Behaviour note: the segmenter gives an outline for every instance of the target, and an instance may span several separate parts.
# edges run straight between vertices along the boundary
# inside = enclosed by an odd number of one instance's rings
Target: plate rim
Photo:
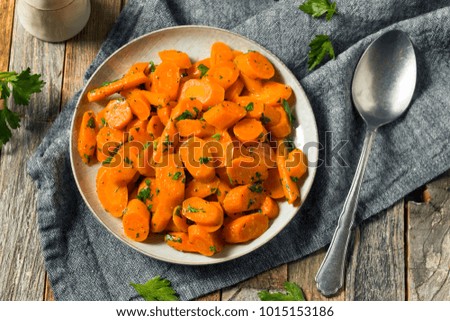
[[[123,45],[107,56],[103,62],[98,66],[84,84],[75,105],[71,118],[69,148],[69,153],[72,175],[76,184],[78,192],[81,196],[85,204],[97,221],[112,235],[121,242],[142,254],[148,257],[167,263],[191,266],[213,265],[228,262],[245,256],[257,250],[271,241],[284,229],[301,210],[303,204],[308,197],[315,179],[317,170],[317,166],[308,167],[308,175],[311,175],[311,182],[307,187],[300,205],[296,207],[295,212],[290,220],[280,226],[276,233],[265,242],[244,252],[235,254],[215,260],[212,256],[210,262],[179,262],[175,260],[168,260],[157,255],[147,253],[132,243],[128,243],[121,239],[96,213],[91,206],[83,192],[76,174],[73,143],[74,143],[74,127],[76,122],[77,110],[81,104],[84,96],[88,90],[88,86],[92,80],[105,64],[123,49],[144,38],[156,34],[179,29],[200,29],[213,30],[225,33],[251,43],[256,46],[262,48],[269,53],[274,60],[283,67],[293,76],[293,80],[300,90],[303,101],[308,103],[301,107],[307,109],[313,121],[312,123],[314,131],[312,134],[314,141],[307,142],[314,144],[313,153],[317,161],[319,152],[318,150],[319,144],[317,122],[310,101],[297,77],[293,73],[280,58],[267,48],[255,41],[238,33],[222,28],[204,25],[182,25],[163,28],[151,31],[133,39]]]

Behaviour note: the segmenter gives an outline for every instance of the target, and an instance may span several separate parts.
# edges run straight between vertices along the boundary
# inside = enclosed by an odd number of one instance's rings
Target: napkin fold
[[[85,76],[87,80],[99,65],[118,48],[138,36],[165,27],[187,24],[199,24],[225,28],[253,39],[274,53],[289,67],[300,81],[310,100],[316,119],[322,148],[318,154],[322,164],[318,168],[314,184],[299,214],[278,236],[254,252],[232,261],[213,266],[188,266],[166,263],[147,257],[128,247],[114,237],[98,222],[82,200],[72,176],[69,158],[69,130],[67,125],[71,120],[79,94],[75,95],[61,113],[28,163],[28,170],[37,187],[37,201],[38,221],[45,264],[57,300],[135,300],[140,298],[129,283],[143,283],[157,275],[169,279],[182,300],[188,300],[231,285],[282,264],[296,260],[327,245],[330,241],[354,173],[361,150],[365,128],[362,120],[352,105],[350,86],[354,69],[360,56],[369,43],[388,30],[399,29],[407,32],[415,46],[418,66],[418,80],[413,101],[406,114],[394,123],[381,128],[374,143],[363,184],[357,218],[361,221],[387,208],[409,193],[450,168],[449,124],[450,24],[450,1],[386,0],[363,2],[357,0],[337,1],[338,14],[328,23],[323,19],[314,19],[297,9],[302,1],[240,0],[131,0],[123,10]],[[329,34],[338,57],[308,74],[306,66],[308,44],[316,34]]]

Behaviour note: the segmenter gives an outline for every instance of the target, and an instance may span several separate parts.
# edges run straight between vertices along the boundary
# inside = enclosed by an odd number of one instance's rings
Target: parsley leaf
[[[138,284],[132,283],[129,285],[133,286],[136,291],[144,300],[149,301],[178,301],[179,299],[177,294],[171,286],[171,284],[169,280],[161,278],[160,276],[156,276],[144,284]]]
[[[210,160],[210,158],[208,157],[200,157],[199,159],[199,163],[202,164],[208,164]]]
[[[315,18],[318,18],[326,14],[326,20],[329,21],[335,13],[336,15],[337,13],[336,6],[335,2],[331,3],[327,0],[307,0],[301,5],[299,7],[300,10],[310,15]]]
[[[172,179],[174,180],[178,180],[182,175],[182,173],[180,172],[175,172],[177,173],[173,174]]]
[[[197,68],[201,73],[200,78],[201,78],[206,75],[206,74],[209,70],[209,68],[203,64],[200,64]]]
[[[211,137],[217,141],[219,141],[221,138],[221,134],[219,133],[217,133],[211,136]]]
[[[292,124],[295,119],[292,113],[291,107],[290,107],[288,102],[284,99],[283,98],[282,105],[286,113],[290,124],[292,125]]]
[[[7,102],[12,92],[12,94],[14,101],[17,105],[28,105],[32,94],[40,92],[45,83],[40,79],[41,75],[37,74],[31,74],[30,67],[18,74],[17,72],[0,72],[0,99],[3,99],[5,103],[4,108],[0,112],[0,148],[6,143],[8,142],[12,135],[11,129],[16,129],[20,127],[20,116],[19,114],[8,109]]]
[[[309,43],[310,50],[308,54],[308,69],[310,71],[320,64],[327,54],[330,58],[334,59],[335,57],[334,49],[328,35],[322,35],[318,35]]]
[[[261,291],[257,293],[261,301],[306,301],[302,289],[298,285],[292,282],[285,282],[284,287],[287,293],[276,292],[272,293],[265,291]]]
[[[253,102],[250,102],[245,108],[245,109],[247,112],[252,111],[254,110],[254,106]]]
[[[263,189],[262,185],[260,184],[254,184],[248,187],[252,192],[257,193],[262,193]]]
[[[188,212],[195,213],[201,212],[205,212],[205,210],[204,210],[200,208],[200,209],[193,207],[189,204],[187,207],[186,211]]]
[[[152,200],[153,195],[152,195],[149,187],[144,187],[146,188],[141,189],[137,195],[137,199],[145,203],[147,199],[150,200]]]
[[[151,61],[149,62],[150,66],[149,70],[150,68],[150,72],[154,72],[156,69],[156,67],[153,61]]]
[[[188,119],[193,119],[193,115],[189,110],[185,110],[182,114],[175,118],[176,122],[177,121]]]

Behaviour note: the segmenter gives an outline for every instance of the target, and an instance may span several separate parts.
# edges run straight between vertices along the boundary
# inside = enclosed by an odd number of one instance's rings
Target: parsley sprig
[[[310,50],[308,54],[308,70],[312,71],[311,70],[321,63],[327,54],[330,58],[335,59],[335,54],[334,49],[330,39],[328,35],[321,34],[316,36],[309,44]]]
[[[302,289],[296,284],[292,282],[285,282],[284,287],[287,293],[275,292],[272,293],[265,290],[258,292],[258,295],[261,301],[306,301]]]
[[[32,94],[40,92],[45,83],[41,79],[41,74],[31,74],[30,67],[18,74],[17,72],[0,72],[0,99],[4,100],[4,105],[3,109],[0,109],[0,148],[9,141],[12,136],[11,129],[16,129],[20,127],[20,114],[12,111],[8,107],[8,99],[12,94],[15,104],[20,105],[28,105]]]
[[[139,284],[131,283],[131,284],[139,295],[146,301],[175,301],[179,300],[178,296],[174,289],[173,289],[169,280],[159,277],[161,276],[157,276],[143,284]]]
[[[335,2],[331,3],[327,0],[308,0],[303,3],[303,4],[299,6],[299,9],[315,18],[319,18],[323,16],[324,15],[326,15],[326,20],[328,21],[332,18],[334,14],[337,14],[336,6]]]

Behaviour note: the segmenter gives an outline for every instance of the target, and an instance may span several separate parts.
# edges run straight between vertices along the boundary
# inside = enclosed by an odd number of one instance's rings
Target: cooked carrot
[[[127,127],[128,137],[128,141],[136,143],[136,145],[140,144],[143,149],[143,146],[147,146],[149,143],[153,141],[153,139],[149,133],[147,132],[148,122],[147,120],[143,120],[135,119],[129,123]]]
[[[146,74],[142,72],[136,72],[136,73],[125,76],[120,79],[116,81],[111,82],[101,87],[90,90],[87,94],[88,101],[91,102],[102,100],[115,93],[133,88],[139,86],[149,80]]]
[[[128,189],[126,185],[121,186],[114,183],[114,174],[110,168],[101,167],[98,172],[96,178],[96,189],[99,200],[105,210],[115,217],[121,217],[123,211],[126,207],[128,203]]]
[[[144,241],[148,237],[150,228],[150,214],[147,208],[144,203],[136,199],[132,199],[128,204],[127,208],[124,211],[125,213],[122,220],[124,232],[126,236],[135,241],[140,242]]]
[[[290,152],[289,153],[286,162],[286,166],[289,172],[290,176],[292,180],[297,181],[307,172],[308,166],[308,162],[305,154],[299,149],[295,149]]]
[[[173,120],[178,121],[185,119],[194,119],[198,116],[200,111],[201,111],[203,106],[201,102],[199,101],[200,100],[187,98],[188,99],[184,99],[180,100],[172,110],[170,116]]]
[[[236,66],[233,62],[229,61],[230,62],[224,62],[220,65],[216,65],[210,68],[207,74],[208,79],[217,83],[221,86],[226,90],[236,82],[239,76],[239,71]]]
[[[209,81],[206,77],[201,79],[191,79],[184,83],[180,95],[179,100],[188,99],[195,99],[199,100],[202,104],[204,109],[217,104],[223,101],[225,93],[225,89],[215,82],[213,81]]]
[[[211,60],[211,67],[213,67],[221,65],[228,62],[232,62],[234,58],[234,56],[233,52],[229,46],[222,42],[215,42],[211,47],[211,54],[210,52]]]
[[[174,208],[172,217],[172,221],[177,230],[181,232],[187,232],[188,228],[187,218],[186,217],[182,215],[182,207],[183,206],[179,205]]]
[[[187,233],[185,232],[171,232],[167,234],[166,235],[164,239],[167,244],[173,248],[179,251],[184,252],[197,252],[195,245],[189,241],[189,237]]]
[[[84,163],[89,164],[95,154],[96,150],[96,136],[98,127],[96,123],[95,113],[92,111],[86,111],[83,115],[80,126],[78,134],[78,151],[81,158]]]
[[[145,176],[154,176],[155,174],[154,166],[153,161],[152,154],[153,156],[153,145],[151,144],[146,144],[140,149],[138,154],[137,154],[135,159],[133,159],[133,165],[136,170],[142,175]]]
[[[153,92],[146,90],[141,90],[140,92],[145,98],[149,103],[150,105],[158,107],[163,107],[170,103],[170,98],[168,94],[160,92]]]
[[[160,194],[155,177],[145,177],[138,186],[136,198],[145,203],[145,204],[150,211],[153,212],[155,211],[159,203],[159,194]]]
[[[229,180],[231,184],[249,184],[264,180],[268,177],[268,170],[267,166],[264,161],[259,160],[252,157],[245,156],[241,156],[232,160],[231,166],[227,167],[226,170]]]
[[[177,154],[170,153],[165,155],[164,155],[162,163],[155,168],[157,188],[158,200],[158,205],[151,219],[151,230],[156,233],[163,231],[172,217],[174,208],[182,202],[184,198],[185,184],[185,177],[184,170]]]
[[[210,233],[206,231],[204,227],[203,227],[196,224],[189,226],[188,231],[189,241],[194,245],[196,250],[203,255],[207,256],[211,256],[222,251],[223,247],[223,243],[218,232]]]
[[[113,182],[118,185],[126,185],[135,179],[137,174],[137,170],[133,167],[133,163],[132,159],[139,153],[139,148],[129,143],[124,143],[119,149],[115,155],[111,158],[109,158],[103,162],[104,166],[110,169]]]
[[[125,75],[127,76],[130,75],[140,72],[142,72],[147,75],[149,74],[149,62],[137,62],[132,65]]]
[[[276,157],[277,155],[275,150],[267,143],[254,143],[252,144],[247,144],[247,149],[241,149],[245,156],[249,156],[254,158],[256,163],[263,163],[265,167],[270,168],[276,168]]]
[[[178,131],[181,137],[188,137],[195,136],[200,138],[209,137],[215,133],[214,127],[202,120],[192,119],[185,119],[177,122],[176,125]]]
[[[213,202],[209,202],[199,197],[191,197],[183,200],[182,211],[182,215],[188,219],[200,225],[213,226],[220,225],[223,220],[223,211],[220,205],[216,206]]]
[[[191,78],[200,79],[203,73],[211,68],[211,65],[210,58],[206,58],[198,61],[195,63],[187,70],[188,78],[193,79]],[[201,66],[200,68],[198,67]]]
[[[149,121],[147,127],[147,132],[152,138],[152,140],[154,140],[159,137],[160,137],[164,129],[164,125],[161,121],[159,117],[160,116],[154,115],[156,116],[152,116]]]
[[[246,117],[248,118],[252,118],[260,120],[263,115],[264,115],[264,111],[265,107],[263,103],[253,97],[247,96],[241,96],[239,97],[238,97],[234,100],[237,104],[246,109],[247,112]]]
[[[223,206],[223,202],[226,196],[229,192],[231,189],[231,188],[227,182],[228,181],[220,179],[220,181],[216,191],[217,198],[220,204]]]
[[[207,141],[205,148],[211,152],[214,158],[214,166],[219,167],[230,166],[233,158],[234,147],[232,138],[226,129],[222,131],[217,131],[210,137],[206,139]]]
[[[279,104],[283,100],[288,100],[292,93],[292,89],[287,85],[278,82],[272,81],[268,81],[263,84],[263,88],[259,92],[250,93],[266,104],[271,105],[275,105]]]
[[[239,77],[225,92],[225,100],[236,102],[236,100],[242,92],[244,88],[244,83]]]
[[[158,53],[159,56],[163,62],[171,62],[178,66],[181,69],[185,69],[190,68],[192,64],[191,63],[189,56],[185,53],[180,51],[174,50],[163,50]]]
[[[195,197],[205,198],[210,195],[217,194],[219,193],[218,189],[220,184],[220,182],[219,178],[215,177],[213,179],[207,182],[202,181],[195,179],[191,180],[186,186],[185,195],[186,198]]]
[[[111,127],[117,129],[122,129],[127,126],[127,124],[131,121],[133,117],[132,112],[127,101],[124,99],[114,99],[109,101],[109,102],[104,109],[104,118],[107,124]]]
[[[233,55],[233,59],[240,55],[245,54],[241,51],[237,50],[232,50]]]
[[[134,89],[121,92],[121,95],[125,97],[127,102],[130,107],[132,112],[138,119],[143,120],[147,120],[150,115],[150,104],[143,94],[142,95],[142,90],[137,89]]]
[[[229,128],[241,119],[246,115],[246,110],[240,106],[235,103],[227,101],[223,101],[223,102],[213,107],[207,111],[203,114],[203,118],[210,124],[220,130],[224,130]]]
[[[162,158],[163,154],[173,153],[178,144],[179,138],[175,123],[172,119],[170,119],[165,127],[161,136],[156,142],[156,147],[154,141],[154,152],[153,157],[156,162],[160,162]]]
[[[285,196],[289,204],[294,204],[300,196],[300,192],[297,184],[291,179],[288,168],[286,166],[286,160],[285,151],[281,150],[280,149],[285,149],[282,143],[280,147],[279,145],[279,149],[277,156],[277,165],[284,193]]]
[[[216,207],[220,213],[222,213],[218,222],[214,225],[205,225],[198,223],[196,224],[200,226],[204,229],[204,230],[210,233],[215,232],[222,228],[224,222],[224,218],[225,218],[223,214],[223,210],[220,204],[220,203],[214,201],[210,201],[210,205],[211,204]]]
[[[244,143],[249,142],[254,142],[258,141],[261,142],[266,140],[267,131],[266,130],[260,121],[254,119],[248,118],[244,118],[237,123],[233,128],[233,131],[235,135],[240,141]]]
[[[284,138],[290,135],[292,129],[287,115],[285,111],[280,107],[275,109],[278,113],[280,116],[278,123],[277,123],[273,126],[268,125],[268,129],[275,138]]]
[[[215,170],[212,164],[212,155],[205,147],[206,142],[202,139],[194,136],[190,138],[180,147],[179,151],[180,155],[185,167],[193,177],[199,180],[206,182],[212,180],[215,176]]]
[[[250,51],[242,55],[238,55],[234,60],[235,63],[241,72],[249,77],[253,79],[269,79],[273,77],[275,73],[275,69],[268,59],[258,52],[254,51]]]
[[[242,73],[240,78],[241,78],[244,84],[245,90],[246,88],[248,92],[252,94],[256,94],[261,93],[263,89],[263,85],[261,80],[259,79],[253,79],[249,77]]]
[[[222,234],[226,243],[243,243],[257,238],[263,234],[268,228],[269,224],[269,220],[267,216],[257,213],[253,214],[245,215],[234,220],[225,225]]]
[[[264,180],[263,184],[264,190],[269,196],[275,199],[279,199],[284,197],[285,196],[281,182],[280,176],[277,168],[271,168],[270,167],[268,176],[266,180]]]
[[[125,137],[125,133],[124,131],[108,127],[102,127],[99,131],[96,137],[97,147],[97,159],[100,163],[104,161],[109,157],[113,156],[116,152],[119,146],[124,143]]]
[[[275,219],[279,214],[279,207],[277,202],[270,197],[266,196],[261,206],[261,214],[265,215],[270,219]]]
[[[260,209],[266,195],[263,191],[263,188],[261,184],[249,184],[245,185],[238,186],[230,190],[226,196],[223,202],[223,207],[226,213],[235,213],[255,210]]]
[[[151,91],[158,93],[164,93],[168,95],[171,100],[176,100],[180,81],[180,68],[173,62],[164,61],[157,66],[155,70],[152,74],[152,84]]]
[[[279,110],[283,108],[281,106],[277,106],[265,105],[264,107],[264,111],[260,118],[259,118],[263,123],[264,124],[268,126],[274,126],[278,124],[281,118],[281,115],[279,111]]]
[[[170,106],[166,105],[167,106],[159,107],[157,109],[157,114],[160,120],[164,125],[165,126],[168,124],[172,110],[172,109]]]

